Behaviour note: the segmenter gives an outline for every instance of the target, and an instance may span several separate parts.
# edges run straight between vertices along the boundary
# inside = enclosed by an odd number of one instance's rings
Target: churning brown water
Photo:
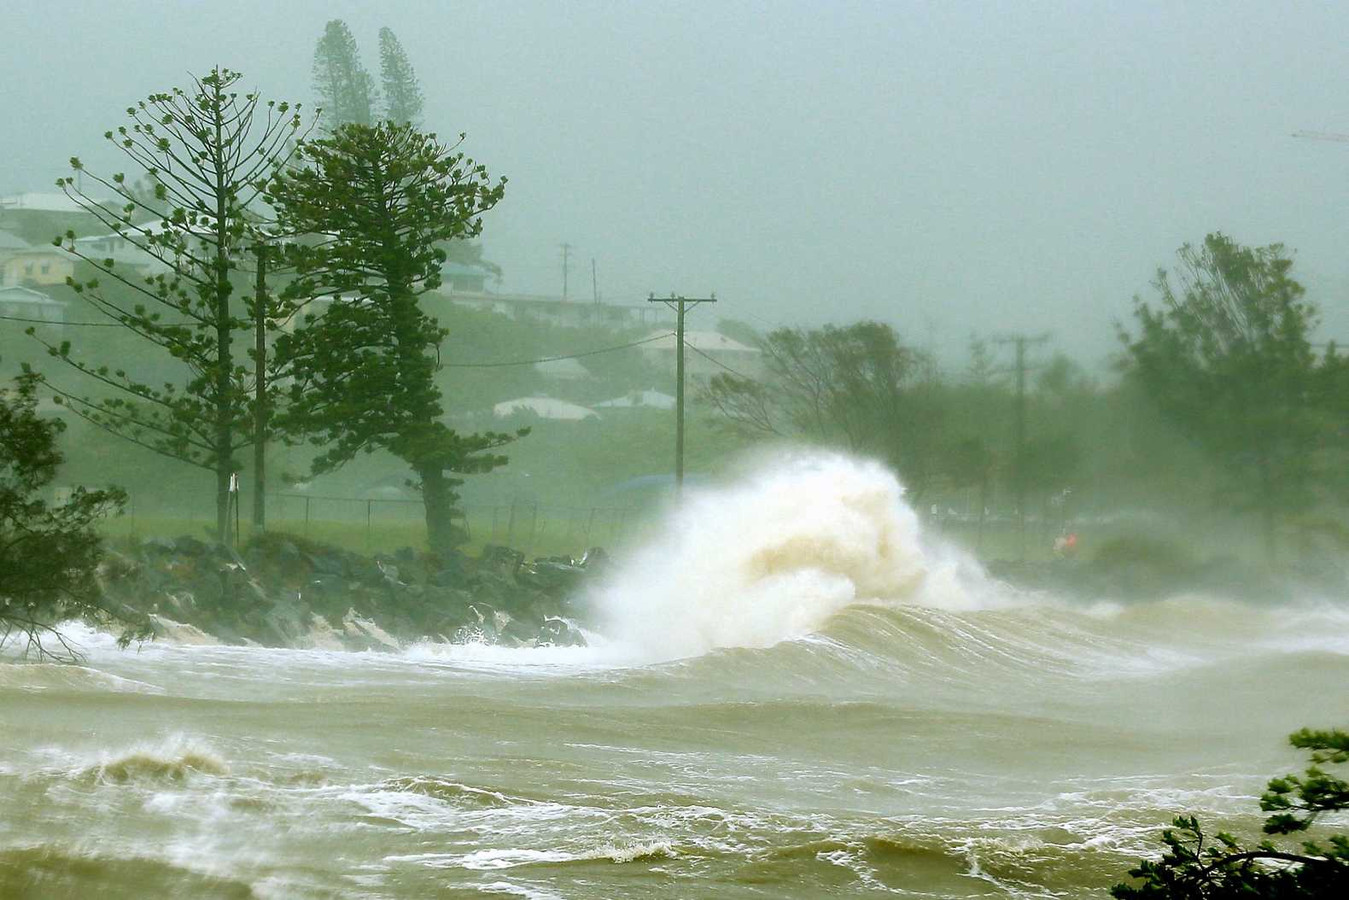
[[[1101,897],[1177,811],[1208,813],[1238,831],[1259,827],[1253,798],[1270,775],[1300,766],[1283,737],[1299,726],[1343,723],[1349,710],[1349,612],[1336,600],[1272,598],[1266,607],[1190,597],[1122,607],[1102,598],[1059,599],[1021,595],[990,582],[957,555],[926,543],[890,475],[867,464],[820,457],[777,465],[733,487],[699,496],[594,599],[604,623],[591,649],[521,649],[423,644],[392,655],[158,644],[122,652],[100,633],[76,632],[88,655],[80,668],[0,660],[0,897],[793,897],[889,895],[931,897]]]

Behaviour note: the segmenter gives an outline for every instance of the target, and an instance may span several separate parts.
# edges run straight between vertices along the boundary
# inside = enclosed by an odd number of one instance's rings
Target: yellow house
[[[67,279],[73,276],[75,259],[67,252],[53,245],[33,246],[10,233],[0,231],[0,285],[54,285],[65,284]]]

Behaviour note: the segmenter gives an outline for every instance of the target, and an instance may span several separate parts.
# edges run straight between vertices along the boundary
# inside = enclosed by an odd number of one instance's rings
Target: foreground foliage
[[[24,651],[42,658],[74,659],[78,655],[57,629],[60,622],[75,618],[123,619],[105,605],[95,574],[102,554],[102,541],[95,528],[96,521],[110,511],[120,509],[125,496],[117,489],[97,490],[74,489],[65,503],[49,504],[43,497],[63,459],[55,443],[65,424],[37,415],[36,376],[28,372],[17,380],[13,391],[0,393],[0,649],[16,640],[24,645]],[[121,636],[124,645],[140,635],[139,623],[128,623],[134,626]]]
[[[1142,883],[1117,885],[1110,891],[1115,898],[1202,900],[1225,898],[1325,898],[1349,896],[1349,835],[1333,834],[1322,841],[1308,840],[1292,850],[1266,840],[1253,847],[1244,846],[1226,831],[1208,835],[1195,816],[1180,816],[1161,836],[1167,850],[1159,860],[1144,860],[1128,873]],[[1262,828],[1267,835],[1284,836],[1305,833],[1323,816],[1349,810],[1349,784],[1321,767],[1349,762],[1349,732],[1338,730],[1315,731],[1305,728],[1289,737],[1293,746],[1310,751],[1311,761],[1303,776],[1289,775],[1271,780],[1259,803],[1270,814]]]

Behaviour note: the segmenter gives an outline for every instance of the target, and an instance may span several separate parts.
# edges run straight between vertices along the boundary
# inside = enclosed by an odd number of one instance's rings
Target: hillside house
[[[733,373],[748,377],[754,377],[761,372],[761,350],[743,344],[717,332],[685,330],[685,370],[689,378],[704,379],[720,373]],[[673,372],[676,365],[676,336],[668,331],[655,331],[648,335],[649,342],[641,345],[642,352],[653,362]]]
[[[60,328],[66,321],[66,304],[56,300],[38,291],[22,286],[9,286],[0,288],[0,315],[16,321],[5,321],[4,324],[25,327],[36,324],[49,323]]]
[[[51,244],[34,246],[8,231],[0,231],[0,285],[12,286],[23,285],[49,285],[64,284],[74,273],[74,258],[67,252]]]
[[[498,418],[507,418],[522,413],[531,414],[541,419],[560,421],[579,421],[590,418],[598,418],[598,414],[592,409],[565,401],[547,397],[522,397],[494,404],[493,415]]]
[[[465,308],[497,314],[515,321],[576,328],[595,327],[625,328],[634,326],[673,323],[673,312],[656,304],[620,304],[581,302],[554,296],[464,291],[454,291],[437,296],[427,295],[423,301],[434,315],[435,302],[449,302]]]

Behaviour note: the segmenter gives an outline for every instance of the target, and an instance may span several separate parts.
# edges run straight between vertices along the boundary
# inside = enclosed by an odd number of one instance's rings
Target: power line
[[[102,322],[98,323],[88,322],[68,322],[47,320],[4,315],[0,315],[0,320],[4,320],[37,324],[64,326],[109,327],[125,327],[119,322]]]
[[[4,320],[38,324],[61,326],[100,327],[131,327],[122,322],[81,322],[57,321],[4,315],[0,315],[0,320]],[[198,323],[188,321],[175,323],[169,322],[154,322],[153,324],[166,327],[173,326],[194,326]]]
[[[634,347],[664,339],[675,333],[669,332],[625,344],[591,350],[573,354],[559,355],[535,359],[484,363],[444,363],[443,368],[486,368],[520,366],[560,360],[581,358]],[[0,315],[0,320],[4,320],[46,325],[96,327],[126,327],[120,322],[95,323],[91,322],[63,322],[12,316]]]
[[[734,375],[743,379],[750,380],[749,377],[741,373],[712,356],[686,341],[685,346],[704,358]]]
[[[573,354],[559,355],[536,359],[482,363],[444,363],[443,368],[491,368],[529,365],[560,360],[581,358],[624,349],[658,341],[672,336],[674,332],[669,332],[625,344],[591,350]]]

